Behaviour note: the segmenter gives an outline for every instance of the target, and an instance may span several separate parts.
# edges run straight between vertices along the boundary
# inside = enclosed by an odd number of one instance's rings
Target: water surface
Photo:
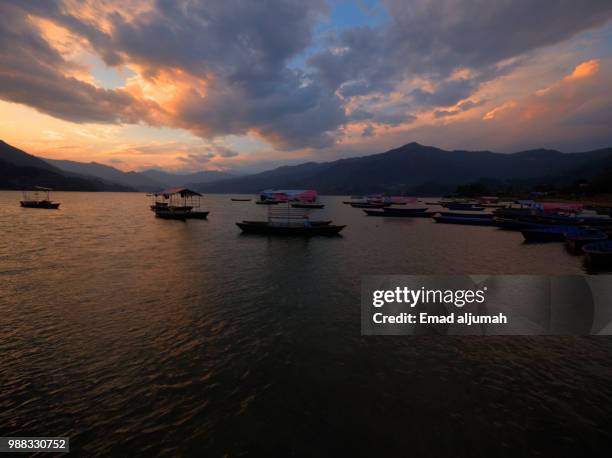
[[[367,274],[512,274],[583,274],[582,258],[568,254],[561,244],[525,245],[520,234],[494,228],[436,224],[428,219],[374,218],[341,203],[341,197],[322,197],[327,206],[319,216],[348,226],[339,238],[297,239],[242,235],[234,222],[264,217],[268,208],[249,202],[231,202],[228,196],[206,196],[205,205],[211,212],[209,221],[170,221],[155,219],[143,194],[101,193],[55,193],[54,199],[63,202],[58,212],[18,208],[19,192],[0,193],[0,436],[70,436],[72,449],[85,454],[173,455],[201,452],[209,456],[236,456],[257,452],[275,456],[319,456],[323,454],[424,454],[444,456],[607,455],[612,443],[612,340],[607,338],[479,337],[360,337],[360,276]]]

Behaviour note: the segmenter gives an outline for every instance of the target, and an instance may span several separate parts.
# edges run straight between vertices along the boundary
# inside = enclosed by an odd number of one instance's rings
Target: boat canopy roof
[[[309,202],[317,200],[317,191],[313,190],[285,190],[283,189],[279,190],[271,189],[261,191],[260,195],[266,199],[270,199],[282,201],[291,200],[296,200]]]
[[[538,202],[535,206],[540,209],[546,211],[554,211],[558,210],[571,211],[578,211],[583,208],[583,204],[562,202]]]
[[[171,188],[155,193],[155,196],[162,196],[168,198],[173,195],[180,195],[180,197],[201,196],[201,194],[195,191],[182,187],[174,187],[176,188]]]

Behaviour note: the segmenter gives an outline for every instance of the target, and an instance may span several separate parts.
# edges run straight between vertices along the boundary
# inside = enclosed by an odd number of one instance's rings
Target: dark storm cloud
[[[512,67],[499,67],[499,62],[568,39],[580,32],[600,25],[612,18],[611,0],[438,0],[385,0],[388,21],[378,26],[357,26],[330,36],[323,44],[324,50],[314,54],[300,70],[291,64],[312,45],[317,22],[330,9],[324,0],[271,0],[266,2],[246,0],[158,0],[133,15],[123,3],[91,2],[66,4],[60,0],[0,2],[0,98],[29,105],[53,116],[77,122],[137,122],[158,123],[187,129],[204,138],[255,131],[278,148],[326,147],[334,143],[339,127],[358,118],[359,114],[345,115],[343,98],[396,92],[400,83],[417,78],[429,80],[428,86],[405,89],[404,100],[392,110],[378,110],[362,107],[361,121],[393,126],[414,120],[415,108],[450,107],[472,95],[482,83],[497,77]],[[33,27],[27,16],[47,18],[80,38],[110,66],[137,64],[145,78],[153,79],[165,71],[186,74],[191,88],[166,112],[153,102],[120,89],[106,90],[70,77],[71,66]],[[97,9],[94,19],[80,17],[74,6]],[[471,69],[465,77],[453,77],[457,69]],[[453,110],[438,110],[438,118]]]
[[[110,25],[110,31],[105,33],[72,15],[58,2],[24,2],[21,7],[34,14],[49,18],[88,40],[92,48],[111,66],[127,60],[144,66],[144,77],[155,77],[160,69],[181,69],[207,82],[205,98],[193,90],[193,96],[182,100],[171,123],[206,137],[230,134],[244,134],[253,129],[278,146],[289,149],[307,146],[322,147],[333,143],[333,131],[346,121],[340,99],[331,90],[315,81],[308,81],[301,71],[288,69],[288,61],[310,45],[315,23],[328,6],[322,1],[304,2],[300,0],[257,2],[242,0],[213,0],[205,2],[185,1],[157,1],[154,8],[129,19],[116,12],[109,12],[105,18]],[[18,100],[69,120],[78,120],[80,112],[72,113],[63,109],[51,110],[33,100]],[[109,104],[121,102],[120,91],[98,94],[107,97]],[[52,81],[45,97],[55,101],[61,95],[54,92],[57,81]],[[87,116],[88,120],[110,121],[103,116],[94,118]],[[36,86],[32,92],[35,99],[42,88]]]
[[[581,2],[573,0],[462,0],[415,0],[409,3],[402,0],[385,0],[389,21],[383,28],[361,27],[350,29],[330,38],[328,48],[312,57],[309,62],[316,70],[317,77],[332,88],[341,88],[341,92],[347,96],[364,94],[373,91],[390,91],[399,81],[419,75],[435,82],[443,82],[457,69],[468,68],[476,70],[476,74],[463,81],[440,86],[435,92],[416,91],[412,93],[415,104],[433,105],[437,104],[450,105],[468,95],[481,83],[498,75],[495,65],[502,61],[547,45],[551,45],[570,38],[580,32],[603,24],[612,18],[612,0],[590,0]]]
[[[372,112],[361,110],[356,110],[349,115],[349,120],[357,122],[364,121],[368,121],[391,126],[396,126],[404,123],[408,123],[416,120],[416,117],[408,113],[396,110],[383,110]]]

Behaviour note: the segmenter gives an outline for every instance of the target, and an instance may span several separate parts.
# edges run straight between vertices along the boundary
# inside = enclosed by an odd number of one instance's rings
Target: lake
[[[487,227],[436,224],[429,219],[375,218],[342,203],[343,197],[321,197],[327,207],[316,215],[347,226],[340,237],[303,239],[242,235],[234,222],[265,217],[268,208],[249,202],[231,202],[228,195],[204,197],[209,220],[169,221],[155,218],[143,193],[54,193],[53,199],[63,203],[58,211],[19,208],[20,192],[0,192],[0,436],[70,436],[72,450],[89,456],[103,454],[240,456],[249,452],[277,456],[370,455],[491,456],[607,455],[612,445],[612,339],[601,337],[361,337],[360,332],[360,277],[369,274],[584,274],[583,258],[568,254],[561,244],[524,245],[521,234]]]

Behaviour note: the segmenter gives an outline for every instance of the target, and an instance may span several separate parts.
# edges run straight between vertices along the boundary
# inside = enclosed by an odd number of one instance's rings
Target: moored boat
[[[605,240],[607,241],[602,241],[590,243],[583,246],[582,250],[586,257],[588,263],[593,267],[601,267],[612,268],[612,240]]]
[[[495,225],[495,221],[491,218],[484,217],[484,218],[467,217],[447,216],[437,215],[432,217],[437,223],[454,224],[470,225],[487,226],[491,226]]]
[[[231,198],[231,201],[240,202],[249,202],[253,199],[249,198]]]
[[[155,200],[151,207],[157,217],[164,219],[184,220],[187,219],[206,219],[210,211],[204,211],[200,209],[200,202],[201,194],[195,191],[185,188],[180,187],[178,188],[171,188],[154,194]]]
[[[23,191],[23,200],[20,201],[20,206],[25,208],[48,209],[58,209],[61,203],[55,202],[50,201],[50,193],[53,189],[42,187],[36,186],[33,191]]]
[[[438,212],[441,216],[466,218],[493,219],[494,215],[491,213],[481,212],[459,211],[452,211],[450,212],[442,211]]]
[[[578,228],[576,231],[565,233],[565,241],[568,248],[574,251],[581,250],[583,246],[587,244],[606,240],[608,237],[606,233],[596,228]]]
[[[380,203],[375,203],[365,202],[363,203],[350,203],[351,207],[356,208],[381,208],[390,206],[390,204]]]
[[[244,220],[235,224],[244,232],[255,234],[300,236],[337,235],[346,225],[334,225],[331,221],[325,220],[319,220],[311,221],[309,218],[309,209],[292,207],[288,200],[285,205],[279,206],[273,206],[268,208],[268,217],[267,221],[254,221]]]
[[[577,228],[571,226],[550,226],[546,227],[532,228],[522,230],[521,232],[526,242],[562,242],[565,240],[566,234],[570,233]]]
[[[450,202],[442,205],[450,210],[455,210],[476,211],[483,211],[484,207],[476,203],[462,202]]]
[[[386,211],[389,208],[387,207],[380,209],[363,209],[367,216],[390,217],[420,218],[430,217],[436,213],[432,211],[390,211],[392,212]],[[412,210],[410,209],[392,209],[395,210]]]
[[[244,221],[235,223],[245,233],[276,235],[303,236],[326,236],[337,235],[347,226],[343,225],[334,225],[330,224],[324,225],[288,224],[266,221]]]
[[[293,202],[292,204],[291,202],[291,207],[295,208],[312,209],[321,209],[325,207],[325,205],[324,204],[313,202],[315,203],[303,202]]]

